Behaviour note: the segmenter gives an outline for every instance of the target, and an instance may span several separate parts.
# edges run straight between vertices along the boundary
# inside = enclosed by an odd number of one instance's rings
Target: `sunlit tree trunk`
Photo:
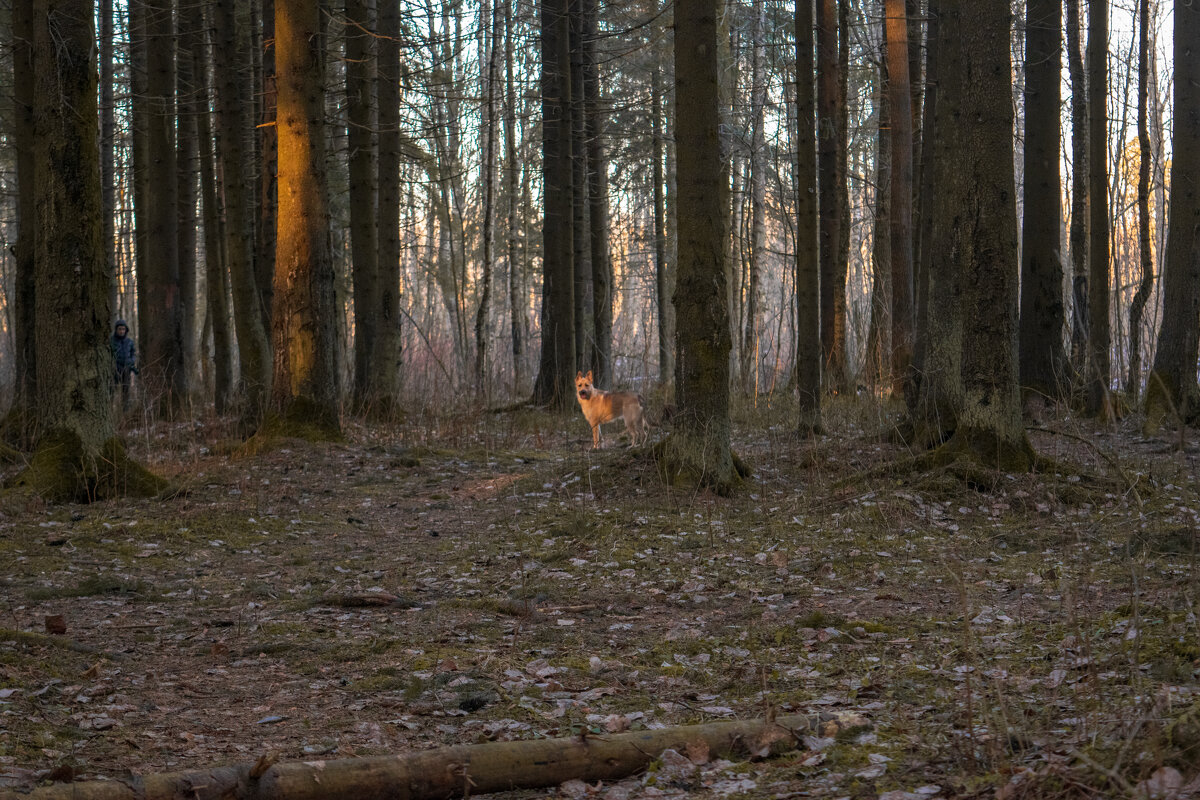
[[[572,175],[571,98],[568,7],[566,0],[540,0],[542,57],[543,201],[543,289],[541,325],[541,355],[533,395],[534,402],[564,410],[574,403],[575,349],[574,251],[572,217],[573,201]]]
[[[893,198],[891,188],[893,177],[892,169],[891,122],[894,110],[888,98],[889,64],[887,49],[890,44],[885,35],[880,56],[875,98],[878,109],[876,132],[876,172],[874,198],[874,228],[872,238],[872,283],[870,299],[870,312],[865,357],[864,371],[858,376],[860,381],[873,388],[882,383],[891,384],[892,326],[890,322],[892,301],[892,253],[893,241],[890,234]]]
[[[1163,319],[1146,394],[1147,428],[1157,427],[1168,416],[1185,421],[1200,419],[1200,387],[1197,383],[1197,359],[1200,342],[1200,219],[1200,50],[1200,5],[1176,2],[1174,23],[1174,123],[1169,206],[1169,235],[1163,274]]]
[[[1027,11],[1025,108],[1024,195],[1021,270],[1020,359],[1022,387],[1035,395],[1055,399],[1063,397],[1069,384],[1063,338],[1065,319],[1060,233],[1061,219],[1060,145],[1062,18],[1061,0],[1030,0]]]
[[[729,380],[731,340],[725,282],[725,266],[729,200],[728,169],[720,135],[721,95],[718,72],[717,0],[679,0],[675,6],[675,64],[679,258],[675,302],[678,314],[676,391],[679,409],[669,436],[659,447],[659,466],[671,484],[711,485],[719,492],[726,492],[739,482],[741,471],[730,447]]]
[[[1153,287],[1154,277],[1149,206],[1151,165],[1154,155],[1151,145],[1148,123],[1148,107],[1150,60],[1149,33],[1150,17],[1148,0],[1138,0],[1138,49],[1137,125],[1139,148],[1139,166],[1137,192],[1139,259],[1141,274],[1138,288],[1132,300],[1130,310],[1130,360],[1126,390],[1132,405],[1136,406],[1140,397],[1142,364],[1142,327],[1145,307]]]
[[[340,430],[337,411],[336,318],[333,263],[328,247],[328,216],[325,179],[324,96],[319,0],[278,0],[275,10],[279,168],[279,205],[272,336],[274,353],[273,406],[289,421],[301,424],[319,436],[337,436]]]
[[[1089,26],[1087,58],[1089,104],[1088,111],[1088,173],[1089,189],[1088,302],[1089,334],[1086,407],[1089,414],[1110,418],[1114,415],[1110,397],[1111,358],[1109,233],[1107,148],[1108,26],[1108,0],[1089,0]]]
[[[250,164],[247,157],[248,91],[246,72],[249,63],[248,6],[246,0],[217,0],[214,11],[214,36],[220,57],[214,60],[214,80],[216,84],[219,132],[217,137],[225,215],[225,257],[230,278],[240,367],[240,385],[245,397],[244,417],[250,427],[256,426],[264,414],[271,386],[272,364],[266,328],[262,324],[268,316],[260,307],[260,295],[255,277],[252,247],[252,207],[248,201]]]
[[[353,406],[361,411],[369,401],[373,354],[376,342],[380,302],[378,294],[377,167],[376,151],[375,82],[373,55],[375,38],[371,9],[365,0],[346,0],[345,71],[347,135],[349,179],[352,190],[349,195],[349,234],[351,250],[351,269],[354,298],[354,361]]]
[[[799,399],[798,432],[804,436],[821,433],[823,429],[821,410],[821,371],[822,361],[820,317],[820,266],[817,222],[816,103],[814,81],[814,0],[797,0],[795,11],[796,39],[797,166],[796,171],[797,203],[795,280],[797,309],[796,376]]]

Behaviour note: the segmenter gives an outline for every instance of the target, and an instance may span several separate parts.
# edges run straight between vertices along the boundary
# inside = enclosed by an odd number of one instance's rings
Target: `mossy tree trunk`
[[[1062,19],[1062,0],[1031,0],[1028,7],[1025,101],[1026,115],[1024,161],[1025,185],[1021,266],[1021,306],[1019,340],[1021,384],[1027,391],[1053,399],[1063,398],[1069,383],[1063,337],[1065,314],[1060,234],[1061,216],[1060,146]]]
[[[675,62],[678,211],[678,281],[674,298],[677,315],[676,386],[678,409],[670,436],[659,445],[657,456],[665,478],[672,484],[711,486],[720,493],[728,492],[740,481],[739,466],[730,448],[729,376],[732,341],[726,297],[726,271],[729,194],[728,163],[722,150],[717,20],[719,0],[684,0],[675,6]]]
[[[32,489],[52,501],[85,501],[129,493],[158,492],[164,484],[128,461],[114,435],[112,399],[113,365],[108,339],[110,308],[103,231],[99,162],[97,84],[93,11],[91,0],[35,0],[33,31],[35,74],[34,108],[36,191],[36,338],[38,442],[29,466],[11,481],[11,485]]]
[[[796,27],[797,121],[797,186],[796,261],[797,343],[796,380],[799,397],[798,431],[803,436],[822,432],[821,397],[820,261],[817,228],[817,177],[814,68],[814,0],[797,0],[795,12]]]
[[[1200,388],[1197,383],[1197,357],[1200,333],[1200,220],[1200,48],[1200,5],[1176,2],[1174,29],[1175,103],[1169,231],[1163,280],[1164,308],[1155,357],[1146,392],[1147,427],[1156,428],[1168,416],[1190,422],[1200,418]]]
[[[214,37],[220,57],[214,60],[214,79],[216,86],[219,153],[225,211],[225,253],[232,289],[233,308],[240,368],[240,387],[245,400],[244,416],[249,426],[257,426],[265,413],[272,380],[272,365],[269,342],[254,271],[252,219],[252,206],[249,200],[250,159],[247,154],[247,139],[249,96],[245,75],[249,68],[248,0],[217,0],[214,6]]]
[[[1036,461],[1022,425],[1017,366],[1018,256],[1014,174],[1012,85],[1009,40],[1011,11],[1007,0],[957,0],[943,3],[942,27],[950,26],[947,38],[957,39],[961,68],[949,91],[962,94],[947,106],[957,106],[961,114],[948,123],[956,128],[949,140],[949,163],[955,165],[958,177],[942,187],[956,209],[957,245],[949,252],[960,277],[962,321],[960,368],[962,392],[953,438],[944,446],[950,452],[1004,471],[1029,471]]]
[[[281,415],[286,432],[313,438],[340,436],[337,403],[335,277],[328,241],[328,217],[325,174],[323,63],[319,0],[281,0],[275,4],[279,189],[276,265],[273,297],[272,338],[274,349],[273,410]]]
[[[543,155],[543,283],[541,319],[541,355],[533,395],[534,402],[565,411],[574,403],[575,352],[575,278],[572,215],[573,203],[572,172],[570,26],[567,0],[540,0]]]

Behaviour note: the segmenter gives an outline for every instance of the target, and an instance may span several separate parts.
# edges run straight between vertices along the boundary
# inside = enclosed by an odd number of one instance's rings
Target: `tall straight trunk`
[[[115,250],[116,242],[115,224],[116,214],[116,200],[114,150],[115,140],[114,57],[113,0],[100,0],[98,10],[99,27],[98,34],[100,81],[100,147],[101,201],[103,212],[102,240],[105,246],[106,262],[110,278],[109,293],[109,306],[119,316]]]
[[[818,150],[821,322],[823,359],[828,370],[827,376],[834,386],[841,386],[845,377],[845,302],[844,295],[845,273],[841,272],[839,253],[843,221],[839,199],[838,184],[844,175],[840,165],[838,88],[839,78],[838,61],[837,0],[817,0],[816,20],[817,40],[817,116]]]
[[[1065,318],[1060,234],[1061,222],[1060,146],[1062,18],[1061,0],[1030,0],[1027,10],[1025,109],[1024,195],[1021,270],[1021,306],[1019,340],[1021,383],[1026,392],[1052,399],[1063,398],[1069,383],[1063,337]]]
[[[796,381],[798,392],[798,431],[803,437],[823,432],[821,409],[821,371],[822,361],[820,315],[820,266],[817,221],[818,174],[817,169],[816,97],[814,83],[814,0],[797,0],[795,9],[797,134],[796,195],[796,249],[795,279],[797,312]]]
[[[179,262],[180,370],[184,375],[182,400],[187,407],[191,402],[193,376],[199,376],[197,368],[199,364],[196,330],[197,314],[197,227],[198,167],[199,151],[196,108],[194,102],[197,92],[193,61],[181,47],[176,65],[177,95],[180,112],[177,123],[177,249]],[[179,38],[181,43],[193,36],[184,15],[190,12],[180,7]]]
[[[225,235],[217,189],[215,156],[209,108],[210,81],[207,72],[212,61],[203,33],[204,29],[200,5],[188,4],[189,26],[189,39],[183,43],[183,49],[191,56],[197,90],[192,102],[192,111],[196,116],[204,234],[206,301],[207,317],[212,334],[214,409],[218,415],[227,414],[232,405],[235,380],[228,291],[229,285],[224,243]]]
[[[766,165],[767,161],[765,128],[766,84],[765,44],[766,10],[764,0],[754,0],[751,9],[752,18],[751,35],[752,59],[750,113],[751,134],[749,160],[749,185],[751,224],[745,292],[745,317],[742,330],[741,359],[741,376],[746,393],[757,393],[759,296],[766,246]]]
[[[1080,0],[1066,0],[1066,35],[1069,79],[1071,88],[1071,153],[1072,169],[1071,192],[1071,219],[1068,239],[1071,263],[1072,287],[1072,320],[1071,361],[1073,372],[1080,376],[1084,375],[1088,336],[1089,315],[1088,310],[1088,210],[1089,206],[1088,157],[1088,92],[1082,54]]]
[[[1137,192],[1140,281],[1130,307],[1130,359],[1126,390],[1132,405],[1136,406],[1140,395],[1142,364],[1142,352],[1141,345],[1144,310],[1153,287],[1154,275],[1151,241],[1150,210],[1150,176],[1153,157],[1148,126],[1148,105],[1150,62],[1149,29],[1150,20],[1149,0],[1138,0],[1138,49],[1137,125],[1139,148],[1139,166]]]
[[[144,238],[145,258],[139,264],[138,316],[140,325],[141,377],[148,396],[161,413],[172,415],[186,395],[186,373],[182,361],[182,331],[178,239],[178,177],[176,160],[175,111],[174,25],[171,0],[147,0],[144,7],[146,40],[146,180],[144,194],[134,202],[143,202],[146,233]]]
[[[1089,186],[1088,303],[1089,335],[1086,409],[1089,414],[1110,418],[1113,414],[1110,397],[1111,362],[1109,237],[1107,147],[1108,25],[1108,0],[1090,0],[1087,58],[1089,105],[1088,112],[1088,178]]]
[[[593,369],[592,359],[595,347],[594,337],[595,331],[591,241],[588,150],[586,140],[586,131],[584,89],[582,0],[569,0],[571,68],[571,109],[573,216],[575,335],[576,360],[579,370],[587,371]]]
[[[345,32],[345,80],[349,185],[354,188],[349,194],[349,233],[351,253],[351,269],[354,298],[354,357],[353,406],[359,410],[364,409],[369,399],[373,356],[377,332],[380,302],[378,294],[377,166],[375,132],[375,73],[372,50],[375,39],[371,4],[364,0],[345,0],[346,27]]]
[[[225,236],[224,251],[232,288],[232,297],[240,367],[240,387],[245,396],[244,418],[250,427],[257,426],[264,414],[271,387],[272,363],[267,330],[262,322],[270,316],[260,308],[261,297],[255,277],[252,244],[252,207],[248,201],[250,164],[247,155],[247,141],[249,125],[247,85],[244,76],[249,63],[248,0],[217,0],[214,10],[214,35],[217,49],[223,56],[214,60],[214,80],[217,92],[218,128],[217,136],[225,214]]]
[[[269,331],[272,324],[270,316],[274,280],[278,202],[278,130],[276,124],[275,24],[274,0],[258,0],[262,10],[262,37],[261,58],[261,84],[256,86],[254,91],[259,100],[258,130],[256,139],[258,184],[256,201],[258,205],[257,224],[251,219],[251,228],[254,232],[253,262],[254,280],[258,297],[257,305],[262,315],[261,326],[264,331]]]
[[[337,411],[336,318],[333,263],[328,244],[328,217],[325,176],[323,59],[319,0],[278,0],[275,10],[279,168],[279,203],[272,336],[274,354],[273,405],[285,418],[319,430],[318,435],[337,436],[340,430]]]
[[[369,399],[373,407],[385,411],[391,408],[400,388],[402,347],[400,301],[400,207],[401,203],[400,168],[401,139],[399,114],[400,106],[400,42],[401,28],[399,0],[380,0],[378,7],[377,78],[378,132],[378,325],[370,375]]]
[[[740,472],[730,446],[729,389],[729,356],[732,345],[725,282],[726,235],[729,216],[729,183],[720,130],[722,112],[718,50],[718,0],[679,0],[675,6],[675,61],[679,255],[677,287],[675,297],[678,315],[676,388],[679,410],[670,435],[661,446],[660,468],[670,483],[687,485],[706,484],[726,493],[738,482]]]
[[[956,86],[962,93],[960,127],[953,139],[958,147],[951,160],[960,173],[945,189],[956,201],[961,248],[953,252],[962,280],[963,328],[961,362],[963,398],[953,439],[945,446],[952,452],[963,453],[989,467],[1011,472],[1029,471],[1036,460],[1022,423],[1017,360],[1018,259],[1014,172],[1012,79],[1010,41],[1011,12],[1008,0],[955,0],[960,3],[959,36],[963,70]]]
[[[891,189],[893,180],[892,167],[893,150],[891,143],[893,108],[890,101],[888,87],[890,62],[887,56],[888,42],[885,35],[882,46],[875,96],[878,112],[877,121],[876,174],[874,197],[874,229],[872,239],[872,284],[870,300],[870,312],[865,357],[864,372],[858,379],[873,388],[884,383],[891,387],[892,326],[891,321],[893,280],[891,223],[893,195]]]
[[[482,257],[479,300],[474,329],[476,348],[475,382],[487,398],[490,394],[491,381],[488,376],[488,341],[490,334],[488,325],[494,267],[495,213],[495,179],[497,156],[497,128],[499,124],[496,103],[501,37],[499,8],[484,3],[481,10],[480,32],[491,30],[485,38],[487,47],[483,91],[482,125],[484,138],[481,168],[483,175],[482,240]],[[501,0],[494,0],[497,7]]]
[[[667,228],[664,174],[663,91],[660,66],[656,64],[652,76],[651,101],[652,168],[654,213],[654,240],[659,368],[660,382],[665,388],[664,395],[669,398],[673,396],[675,365],[674,361],[675,343],[675,309],[673,301],[674,283],[674,273],[667,255]]]
[[[1196,255],[1200,246],[1200,55],[1195,44],[1200,40],[1200,6],[1180,2],[1175,5],[1174,34],[1174,123],[1169,206],[1169,236],[1163,273],[1163,319],[1146,394],[1147,427],[1153,429],[1169,415],[1184,423],[1200,419],[1200,387],[1197,383],[1197,357],[1200,344],[1200,259]]]
[[[909,33],[904,0],[885,0],[885,30],[888,70],[887,94],[890,111],[890,147],[891,151],[889,232],[891,241],[891,335],[890,368],[893,395],[900,395],[905,392],[912,360],[914,327],[913,248],[912,202],[913,194],[913,137],[911,79],[909,71]]]
[[[598,25],[598,0],[582,0],[583,25],[584,111],[588,174],[587,179],[589,208],[590,246],[594,331],[591,361],[597,383],[602,386],[612,384],[613,272],[609,248],[608,165],[604,147],[605,130],[603,101],[601,97],[597,53]]]
[[[36,188],[38,184],[34,154],[36,142],[34,127],[35,80],[33,43],[34,23],[33,0],[14,0],[12,11],[12,43],[14,110],[13,141],[16,156],[17,180],[18,239],[14,248],[16,257],[13,304],[16,394],[13,435],[6,437],[24,446],[31,444],[31,432],[25,420],[19,419],[24,412],[32,409],[37,396],[35,291],[36,283],[35,259],[36,237]],[[105,320],[103,327],[107,330],[110,320]]]
[[[92,3],[88,0],[34,0],[31,29],[34,54],[33,93],[36,228],[36,345],[38,442],[29,467],[9,483],[28,487],[52,502],[83,502],[126,494],[160,492],[163,483],[129,463],[115,437],[112,405],[113,365],[108,338],[110,328],[109,281],[104,252],[99,159],[97,81]]]
[[[850,391],[853,377],[849,350],[847,284],[849,267],[852,221],[848,180],[849,148],[849,82],[850,0],[839,0],[837,17],[838,25],[837,138],[837,170],[836,193],[840,218],[836,273],[838,283],[834,291],[835,325],[841,344],[836,350],[843,363],[835,372],[841,376],[835,386],[840,393]]]
[[[133,3],[128,6],[128,47],[130,107],[130,142],[132,173],[129,179],[132,191],[134,240],[133,255],[133,282],[137,288],[135,296],[136,303],[133,307],[115,309],[127,321],[132,316],[136,316],[128,332],[136,338],[142,326],[141,307],[145,290],[144,277],[148,269],[149,204],[148,200],[150,167],[148,146],[149,136],[149,99],[147,57],[147,3]]]
[[[518,160],[516,140],[516,105],[512,8],[513,0],[497,0],[504,5],[505,57],[505,172],[507,192],[507,266],[511,351],[513,363],[513,395],[520,394],[524,381],[524,327],[525,311],[523,299],[519,238],[520,200],[518,192],[522,167]]]
[[[914,413],[919,398],[923,395],[929,330],[930,267],[933,256],[933,240],[934,176],[937,168],[934,162],[936,136],[935,119],[937,107],[939,72],[939,28],[937,20],[937,0],[929,0],[926,36],[925,97],[922,111],[921,138],[921,176],[918,194],[918,259],[914,267],[916,291],[914,307],[915,317],[913,366],[911,384],[906,394],[906,405],[910,414]]]
[[[565,411],[574,401],[575,346],[574,251],[572,213],[574,196],[572,174],[570,27],[567,0],[540,0],[543,158],[543,290],[541,320],[541,355],[533,395],[534,402]]]

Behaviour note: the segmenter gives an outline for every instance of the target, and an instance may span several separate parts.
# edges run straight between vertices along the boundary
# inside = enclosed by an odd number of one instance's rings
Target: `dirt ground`
[[[0,793],[54,780],[108,778],[250,761],[274,751],[284,760],[335,759],[477,742],[606,733],[787,713],[841,712],[865,715],[871,727],[834,739],[807,737],[778,759],[691,764],[664,757],[643,773],[609,785],[579,783],[511,796],[678,797],[1030,798],[1200,796],[1200,666],[1197,447],[1174,433],[1142,438],[1133,419],[1112,430],[1061,418],[1030,433],[1038,452],[1056,458],[1062,471],[1024,476],[912,472],[904,450],[879,438],[889,416],[876,404],[849,401],[828,411],[831,436],[810,443],[795,438],[788,408],[743,409],[736,418],[736,448],[755,472],[732,498],[665,488],[646,450],[628,450],[612,428],[604,451],[589,453],[590,434],[580,415],[557,418],[534,411],[421,418],[390,426],[347,425],[346,443],[317,445],[288,440],[253,455],[239,454],[220,423],[128,429],[131,453],[181,488],[174,499],[56,507],[10,493],[0,503]]]

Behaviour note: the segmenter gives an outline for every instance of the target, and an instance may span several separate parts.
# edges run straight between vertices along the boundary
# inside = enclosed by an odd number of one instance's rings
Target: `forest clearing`
[[[219,423],[127,429],[130,453],[170,480],[179,493],[169,498],[48,507],[27,494],[7,493],[0,518],[0,558],[5,564],[0,660],[0,796],[17,797],[36,782],[125,777],[273,758],[313,762],[491,741],[591,736],[715,721],[826,712],[866,719],[833,738],[810,734],[770,759],[664,756],[628,779],[510,795],[585,797],[1190,797],[1200,793],[1197,605],[1197,450],[1192,442],[1064,419],[1029,433],[1036,450],[1063,467],[1059,475],[986,473],[914,472],[903,449],[880,440],[890,410],[863,398],[826,404],[830,438],[796,439],[793,407],[734,408],[734,447],[754,473],[732,497],[670,488],[657,475],[650,451],[617,445],[591,453],[584,419],[534,412],[412,418],[390,427],[345,424],[345,441],[326,445],[287,439],[253,454],[240,453]]]

